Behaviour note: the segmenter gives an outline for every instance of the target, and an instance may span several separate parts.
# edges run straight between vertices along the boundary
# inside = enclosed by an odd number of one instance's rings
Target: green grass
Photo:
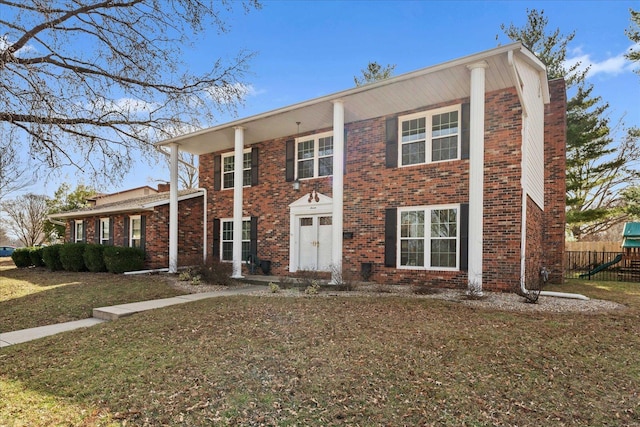
[[[92,309],[96,307],[170,297],[182,294],[154,276],[128,276],[105,273],[87,273],[51,272],[44,268],[32,269],[16,269],[10,258],[0,258],[0,332],[5,332],[87,318],[91,317]]]
[[[630,309],[598,314],[522,313],[479,309],[451,302],[427,299],[354,297],[307,297],[291,298],[238,296],[205,300],[143,313],[128,318],[3,349],[0,358],[0,425],[139,425],[392,426],[590,425],[640,425],[640,318],[640,296],[635,285],[573,282],[553,290],[578,291],[592,296],[601,294],[626,303]]]

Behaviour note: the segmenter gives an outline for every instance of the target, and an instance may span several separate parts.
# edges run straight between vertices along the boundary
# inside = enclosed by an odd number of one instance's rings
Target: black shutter
[[[129,245],[129,231],[130,221],[128,216],[124,216],[123,222],[124,220],[123,235],[123,246],[128,247]]]
[[[398,167],[398,117],[393,117],[386,120],[386,168],[394,168]]]
[[[140,226],[141,230],[140,241],[140,248],[144,251],[145,251],[146,237],[146,216],[142,215],[140,218]]]
[[[344,153],[343,172],[345,176],[347,172],[347,139],[348,133],[346,128],[345,127],[344,132],[343,147]]]
[[[385,267],[396,267],[397,235],[397,208],[387,208],[385,214]]]
[[[109,238],[108,245],[113,246],[114,242],[114,220],[116,220],[112,217],[110,217],[109,220]]]
[[[75,242],[75,236],[76,228],[75,224],[76,222],[75,220],[71,220],[70,223],[70,242]]]
[[[221,189],[221,157],[222,156],[218,155],[214,157],[214,190],[216,190],[217,191]]]
[[[291,182],[295,180],[295,140],[286,140],[286,181]]]
[[[259,147],[253,147],[251,151],[251,186],[255,186],[259,184],[259,171],[258,167],[259,163]]]
[[[461,159],[469,159],[470,141],[470,103],[464,103],[461,107]]]
[[[100,244],[101,242],[101,221],[99,218],[95,220],[95,233],[94,240],[96,244]]]
[[[214,219],[213,222],[213,248],[212,254],[213,252],[213,258],[219,260],[221,259],[220,254],[220,219]]]
[[[468,271],[468,240],[469,218],[469,204],[460,204],[460,243],[459,266],[460,271]]]
[[[83,227],[83,237],[82,242],[85,243],[87,242],[87,221],[85,220],[82,221]]]
[[[258,254],[257,239],[258,241],[258,217],[253,216],[251,217],[250,226],[250,254]]]

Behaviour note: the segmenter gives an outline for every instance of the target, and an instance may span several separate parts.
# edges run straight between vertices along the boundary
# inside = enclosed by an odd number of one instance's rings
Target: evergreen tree
[[[628,59],[633,62],[640,62],[640,11],[635,11],[630,8],[631,20],[631,27],[624,31],[632,42],[636,43],[625,56]],[[634,71],[640,75],[640,67]]]
[[[637,135],[632,130],[628,131],[625,140],[616,144],[612,137],[607,114],[610,106],[599,97],[593,95],[594,86],[586,81],[588,68],[581,69],[581,63],[566,67],[567,44],[574,38],[575,32],[563,36],[558,28],[550,34],[547,29],[548,20],[543,11],[527,10],[527,23],[522,29],[511,23],[508,27],[503,24],[501,28],[510,39],[521,42],[539,57],[547,67],[549,79],[564,78],[570,91],[575,94],[567,102],[567,198],[567,229],[577,240],[586,239],[600,232],[605,231],[625,219],[624,198],[619,197],[624,186],[637,182],[638,174],[633,168],[640,157]]]
[[[361,86],[365,84],[383,80],[391,77],[395,69],[396,65],[391,65],[389,64],[383,67],[376,62],[369,62],[366,69],[361,70],[362,75],[361,79],[354,75],[354,82],[357,86]]]

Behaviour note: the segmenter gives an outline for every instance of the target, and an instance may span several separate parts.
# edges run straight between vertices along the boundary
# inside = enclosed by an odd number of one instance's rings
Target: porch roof
[[[467,67],[482,60],[487,63],[485,90],[489,92],[515,86],[517,79],[516,73],[508,58],[511,54],[522,60],[543,76],[541,91],[545,103],[549,103],[549,92],[544,64],[520,43],[514,43],[391,78],[317,98],[180,136],[159,142],[157,146],[165,146],[177,142],[180,150],[198,155],[234,148],[234,128],[244,127],[244,144],[249,145],[264,141],[333,127],[333,102],[340,100],[344,102],[345,123],[381,117],[440,103],[470,97],[470,72]]]

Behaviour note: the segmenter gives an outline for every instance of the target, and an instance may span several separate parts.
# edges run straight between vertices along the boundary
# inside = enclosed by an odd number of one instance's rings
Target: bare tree
[[[195,167],[197,160],[197,156],[193,154],[184,152],[179,152],[180,160],[178,175],[179,187],[183,189],[193,189],[198,188],[198,176],[199,172],[197,167]]]
[[[47,202],[47,196],[29,193],[18,197],[16,199],[3,203],[2,208],[7,215],[6,222],[7,229],[15,235],[24,245],[28,247],[43,243],[45,238],[44,229],[44,224],[46,219],[48,207]]]
[[[184,52],[205,28],[216,28],[220,33],[228,30],[225,23],[237,3],[229,0],[109,0],[98,1],[78,0],[0,0],[0,99],[0,123],[13,130],[18,130],[32,157],[51,167],[72,165],[98,176],[114,176],[128,170],[133,153],[151,153],[151,142],[166,137],[165,130],[186,123],[197,126],[212,120],[214,112],[233,111],[246,93],[247,86],[241,82],[253,53],[241,52],[233,59],[211,58],[208,72],[193,74],[185,69]],[[258,0],[243,0],[244,11],[260,7]],[[0,140],[9,133],[1,132]],[[202,55],[211,55],[205,48]]]
[[[13,145],[9,144],[4,144],[0,140],[0,201],[11,193],[23,189],[31,184],[31,177],[27,168],[22,163],[17,151]]]

